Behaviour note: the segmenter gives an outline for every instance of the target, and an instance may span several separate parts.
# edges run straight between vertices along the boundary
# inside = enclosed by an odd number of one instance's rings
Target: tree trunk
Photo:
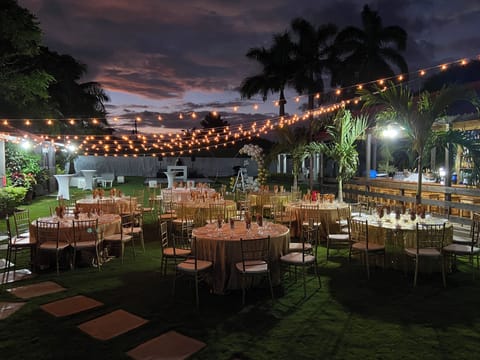
[[[285,98],[283,89],[280,90],[279,101],[279,116],[284,116],[285,114],[285,105],[287,102]]]
[[[338,169],[339,173],[338,180],[338,200],[339,202],[343,202],[343,180],[341,176],[343,169],[343,168],[340,164]]]
[[[418,159],[418,177],[417,184],[416,199],[416,203],[417,205],[421,204],[421,200],[422,184],[422,162],[423,158],[422,154],[419,154]]]

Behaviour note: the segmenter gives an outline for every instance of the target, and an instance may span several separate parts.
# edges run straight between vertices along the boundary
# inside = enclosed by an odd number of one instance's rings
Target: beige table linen
[[[236,221],[234,229],[230,229],[230,224],[223,224],[222,229],[217,229],[217,224],[209,224],[203,227],[194,229],[192,235],[197,238],[197,249],[195,249],[197,256],[201,259],[209,260],[213,262],[214,272],[212,281],[212,285],[214,293],[221,294],[230,289],[241,289],[240,278],[234,264],[241,261],[241,250],[240,239],[255,239],[270,236],[270,253],[272,282],[275,286],[280,283],[280,266],[279,259],[281,255],[287,253],[290,239],[289,229],[283,225],[266,222],[263,227],[259,228],[257,224],[253,223],[250,231],[247,231],[245,223],[240,221]]]
[[[88,218],[87,214],[81,213],[79,216],[79,220],[86,220],[98,218],[99,233],[103,233],[105,235],[111,235],[115,233],[119,233],[121,228],[121,216],[114,214],[105,214],[98,216],[92,214],[90,218]],[[70,242],[68,243],[73,243],[74,239],[73,228],[73,224],[74,216],[66,216],[62,218],[58,218],[57,216],[48,217],[40,218],[37,220],[45,221],[60,222],[59,237],[60,240]],[[30,226],[30,237],[36,238],[36,221],[33,221]]]
[[[231,200],[225,200],[215,201],[211,199],[198,199],[196,200],[191,200],[187,201],[177,202],[177,206],[176,214],[177,218],[188,218],[194,220],[195,227],[199,227],[204,225],[209,218],[209,214],[210,204],[217,204],[221,205],[225,204],[226,210],[226,215],[227,219],[236,215],[236,211],[237,207],[235,202]]]
[[[104,197],[105,200],[109,199],[113,199],[118,213],[130,213],[137,208],[137,200],[135,197],[125,196],[120,197]],[[76,204],[80,211],[86,213],[90,211],[91,213],[95,209],[97,209],[99,205],[98,204],[99,198],[94,198],[91,197],[87,198],[83,198],[76,201]]]
[[[446,223],[445,232],[444,246],[452,243],[453,239],[453,226],[446,219],[434,218],[429,217],[425,219],[418,218],[412,221],[409,214],[402,215],[399,220],[395,219],[395,214],[393,213],[380,219],[377,215],[365,216],[360,217],[368,220],[368,231],[369,241],[383,245],[385,245],[386,251],[386,266],[400,270],[404,270],[404,248],[416,248],[416,223],[437,224]],[[430,266],[424,267],[423,271],[429,271]],[[438,265],[433,264],[437,269]]]
[[[320,237],[325,240],[328,230],[335,232],[339,231],[338,225],[336,222],[338,219],[338,209],[344,209],[348,207],[349,203],[333,201],[332,203],[328,202],[320,202],[300,201],[286,204],[286,209],[295,212],[296,218],[295,235],[296,237],[300,236],[301,225],[302,221],[308,221],[309,218],[317,218],[321,221],[320,232]]]

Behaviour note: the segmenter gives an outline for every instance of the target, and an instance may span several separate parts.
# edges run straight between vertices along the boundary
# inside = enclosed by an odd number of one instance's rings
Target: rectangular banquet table
[[[256,223],[253,223],[250,231],[247,231],[245,223],[240,221],[236,221],[234,229],[230,229],[230,224],[223,224],[222,229],[217,229],[217,224],[211,224],[198,228],[194,229],[192,235],[197,238],[197,249],[194,249],[199,259],[209,260],[213,262],[214,273],[212,286],[214,293],[222,294],[228,289],[240,289],[241,285],[240,278],[234,264],[242,260],[241,252],[240,239],[256,239],[270,236],[270,250],[271,270],[272,284],[280,284],[280,266],[279,259],[281,255],[287,253],[290,239],[290,233],[287,227],[279,224],[265,223],[263,227],[259,227]]]

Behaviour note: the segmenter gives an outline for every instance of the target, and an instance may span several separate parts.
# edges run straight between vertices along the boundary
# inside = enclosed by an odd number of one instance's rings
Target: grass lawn
[[[128,358],[125,353],[136,346],[169,330],[173,330],[205,342],[208,346],[192,358],[199,359],[464,359],[478,359],[480,339],[480,280],[473,281],[466,265],[461,263],[458,271],[448,276],[446,289],[442,288],[441,276],[437,273],[420,275],[418,287],[413,290],[411,273],[406,278],[403,272],[377,269],[372,272],[370,281],[366,280],[365,270],[357,263],[348,264],[345,254],[340,253],[329,262],[325,263],[325,250],[322,246],[319,252],[320,270],[323,286],[320,290],[315,277],[310,275],[305,300],[301,283],[286,279],[282,286],[275,288],[276,300],[273,305],[266,287],[247,291],[247,306],[241,307],[241,292],[234,291],[223,296],[211,294],[205,286],[200,289],[200,310],[196,310],[194,303],[194,289],[188,281],[179,281],[175,301],[172,296],[172,271],[165,277],[159,273],[161,251],[155,224],[147,220],[145,231],[146,239],[146,253],[138,253],[135,260],[128,246],[123,266],[118,258],[105,264],[100,272],[96,269],[87,267],[62,272],[58,277],[52,272],[42,273],[17,285],[52,280],[65,287],[66,291],[27,300],[27,305],[8,319],[0,321],[0,353],[2,359],[117,359]],[[79,324],[117,309],[122,309],[149,320],[146,325],[107,341],[94,340],[76,328]],[[81,294],[103,302],[104,306],[64,318],[55,318],[38,307],[43,304],[77,294]],[[48,214],[48,206],[55,203],[54,197],[35,200],[29,207],[33,217]],[[3,289],[0,293],[0,301],[19,301]],[[139,181],[133,181],[122,186],[128,194],[127,186],[138,187]]]

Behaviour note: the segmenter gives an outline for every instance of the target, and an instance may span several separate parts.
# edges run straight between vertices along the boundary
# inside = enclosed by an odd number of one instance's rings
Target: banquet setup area
[[[473,213],[470,226],[455,223],[422,207],[413,208],[400,203],[382,204],[365,197],[341,202],[334,193],[293,190],[287,184],[270,184],[253,190],[229,192],[224,184],[175,182],[170,189],[166,184],[149,182],[140,177],[127,177],[124,182],[86,190],[70,187],[68,197],[42,197],[18,210],[2,222],[2,287],[0,303],[2,358],[84,358],[88,357],[117,359],[180,358],[210,359],[371,358],[428,358],[439,357],[472,358],[479,335],[477,317],[479,292],[476,245],[466,245],[468,240],[478,238],[479,215]]]

